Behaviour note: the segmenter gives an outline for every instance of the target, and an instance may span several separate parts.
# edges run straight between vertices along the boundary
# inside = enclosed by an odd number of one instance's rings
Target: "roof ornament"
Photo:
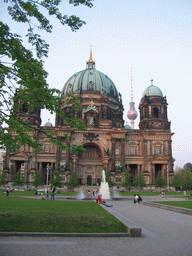
[[[153,79],[151,77],[151,85],[153,85]]]
[[[88,69],[95,69],[95,61],[93,61],[92,54],[92,49],[93,45],[90,45],[90,53],[89,60],[85,63],[87,64],[86,67]]]

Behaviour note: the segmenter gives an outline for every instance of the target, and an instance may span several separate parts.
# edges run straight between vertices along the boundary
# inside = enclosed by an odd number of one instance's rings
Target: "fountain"
[[[113,193],[113,199],[116,200],[120,200],[120,193],[119,192],[115,190]]]
[[[80,190],[77,197],[78,200],[82,200],[85,199],[85,195],[83,191],[81,190]]]
[[[107,181],[106,183],[106,179],[105,172],[103,169],[102,174],[102,181],[100,186],[99,193],[100,194],[102,195],[102,199],[111,199],[109,189],[109,185]]]

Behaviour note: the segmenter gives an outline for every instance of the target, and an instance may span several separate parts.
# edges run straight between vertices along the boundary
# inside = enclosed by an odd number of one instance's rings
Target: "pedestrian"
[[[93,198],[95,195],[95,190],[93,188]]]
[[[7,196],[9,196],[10,190],[9,186],[7,186],[6,190]]]
[[[139,196],[135,194],[134,197],[134,203],[137,204],[138,204],[138,202]]]
[[[54,199],[55,190],[56,190],[54,186],[52,189],[51,200],[55,200]]]
[[[138,196],[138,202],[139,204],[142,200],[141,196],[139,194]]]
[[[46,196],[46,200],[49,200],[49,187],[47,186],[45,190]]]
[[[105,203],[102,199],[102,195],[100,195],[102,194],[98,195],[97,199],[97,203],[100,204],[102,204],[108,207],[112,207],[114,205],[109,205]]]

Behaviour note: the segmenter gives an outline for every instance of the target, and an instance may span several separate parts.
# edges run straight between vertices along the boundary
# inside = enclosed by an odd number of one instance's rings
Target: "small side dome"
[[[51,124],[50,119],[47,120],[49,121],[45,123],[44,126],[47,127],[53,127],[52,122]]]
[[[127,121],[124,127],[124,129],[128,130],[131,129],[132,129],[127,123]]]
[[[158,87],[153,85],[153,79],[151,79],[151,85],[145,89],[142,95],[142,97],[145,97],[145,95],[148,96],[158,96],[163,97],[163,93],[162,92]]]

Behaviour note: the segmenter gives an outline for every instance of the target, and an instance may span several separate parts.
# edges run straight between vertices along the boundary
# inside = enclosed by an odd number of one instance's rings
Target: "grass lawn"
[[[10,197],[11,195],[22,196],[35,196],[35,191],[21,191],[15,190],[11,192],[10,193]],[[76,192],[64,192],[62,190],[60,194],[54,194],[57,196],[75,196],[79,194]],[[4,191],[0,191],[0,195],[6,195],[6,192]],[[44,191],[40,191],[41,194],[42,192],[44,197],[45,196],[45,192]],[[49,193],[50,197],[51,195],[51,190]]]
[[[120,196],[134,196],[134,194],[138,194],[142,197],[143,196],[157,196],[161,193],[157,192],[122,192],[121,191]],[[35,195],[35,191],[22,191],[14,190],[14,191],[10,193],[10,197],[11,195],[22,196],[33,196]],[[78,194],[78,192],[67,192],[61,191],[60,194],[54,194],[57,196],[77,196]],[[166,195],[169,196],[181,196],[186,197],[184,196],[183,196],[183,192],[166,192]],[[1,190],[0,191],[0,195],[6,195],[6,192]],[[187,191],[187,195],[191,195],[192,191]],[[45,192],[42,191],[41,194],[42,192],[44,197],[45,196]],[[50,197],[51,196],[51,192],[49,192]],[[113,192],[112,195],[113,197]]]
[[[64,201],[59,201],[28,199],[15,196],[0,196],[0,232],[42,232],[75,233],[111,233],[126,232],[126,227],[112,215],[107,212],[99,205],[94,202]]]
[[[120,196],[134,196],[134,194],[138,194],[142,197],[143,196],[157,196],[161,193],[159,192],[122,192],[121,191]],[[166,195],[169,196],[178,196],[183,195],[183,192],[166,192]],[[187,193],[187,195],[191,195],[192,192],[191,191],[187,191],[186,195]]]
[[[183,208],[192,209],[192,201],[171,201],[161,202],[157,201],[159,202],[152,202],[154,203],[167,205],[179,207]]]

